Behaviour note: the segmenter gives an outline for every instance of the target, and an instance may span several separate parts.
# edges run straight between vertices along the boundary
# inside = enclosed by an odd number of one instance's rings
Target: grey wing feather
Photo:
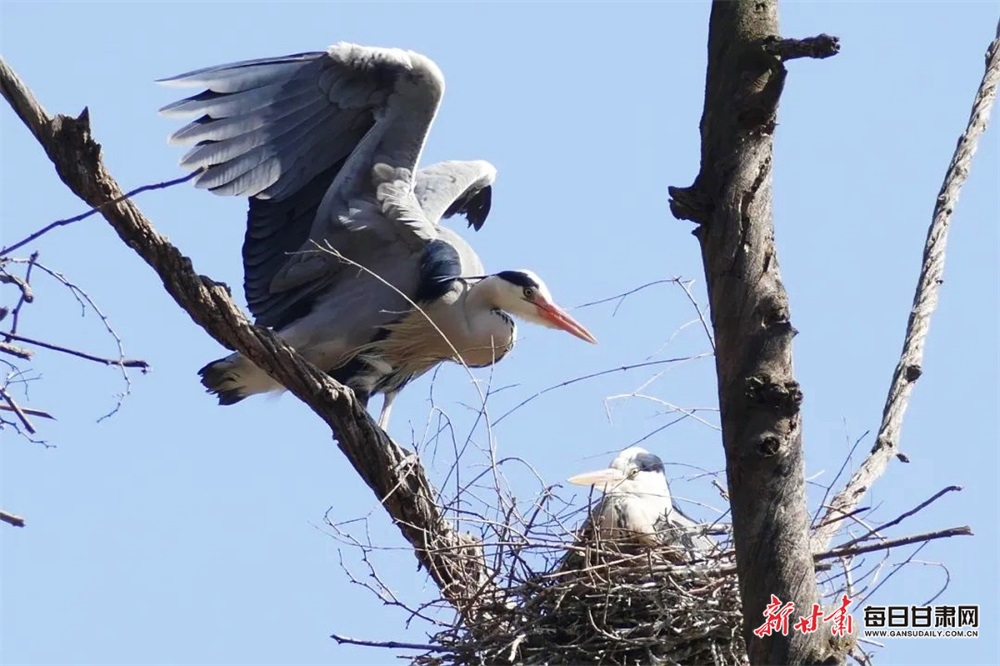
[[[325,51],[249,61],[197,70],[162,82],[170,85],[207,87],[203,92],[162,108],[165,115],[201,115],[173,135],[172,142],[193,146],[181,161],[184,167],[203,170],[195,184],[218,194],[248,196],[251,200],[244,250],[245,286],[249,307],[261,324],[279,327],[300,315],[320,291],[335,284],[344,265],[329,257],[316,257],[315,244],[328,244],[370,268],[385,239],[405,241],[414,251],[437,236],[433,224],[427,221],[413,192],[416,165],[443,92],[443,77],[432,61],[416,53],[395,49],[380,49],[340,43]]]
[[[244,291],[259,325],[280,329],[307,313],[313,302],[312,297],[327,283],[315,280],[311,289],[298,291],[294,300],[288,298],[287,291],[272,291],[272,282],[294,253],[299,252],[308,240],[318,206],[340,164],[336,164],[326,172],[320,173],[293,198],[279,201],[251,198],[249,203],[248,224],[243,245]]]
[[[417,174],[415,186],[415,194],[428,220],[436,222],[443,218],[458,214],[465,214],[471,226],[478,230],[482,227],[490,211],[492,199],[492,186],[496,177],[496,168],[487,161],[450,161],[434,164],[420,170]]]
[[[373,49],[340,43],[323,52],[312,52],[277,58],[253,60],[199,70],[161,81],[167,85],[207,87],[207,91],[162,108],[167,115],[203,115],[172,135],[172,142],[183,145],[196,144],[181,163],[188,168],[205,168],[196,183],[215,191],[230,185],[219,193],[275,199],[292,194],[327,167],[346,158],[377,119],[388,118],[390,97],[405,95],[408,102],[430,101],[430,117],[420,118],[429,126],[443,90],[443,80],[433,63],[419,55],[396,49]],[[404,128],[416,145],[383,145],[384,152],[401,160],[402,164],[389,163],[414,169],[427,129]],[[230,183],[241,174],[230,163],[259,147],[267,147],[258,164],[242,172],[249,175],[238,189]],[[345,132],[352,138],[331,154],[320,136],[343,136]],[[314,133],[308,141],[302,141],[298,128],[303,124]],[[408,88],[401,83],[408,74],[414,80]]]

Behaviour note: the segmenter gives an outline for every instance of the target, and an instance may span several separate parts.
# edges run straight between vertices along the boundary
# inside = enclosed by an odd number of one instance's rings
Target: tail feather
[[[198,372],[201,378],[201,382],[208,392],[217,396],[220,405],[232,405],[251,395],[283,389],[283,387],[272,379],[266,373],[240,354],[233,354],[227,357],[214,361],[201,368]]]

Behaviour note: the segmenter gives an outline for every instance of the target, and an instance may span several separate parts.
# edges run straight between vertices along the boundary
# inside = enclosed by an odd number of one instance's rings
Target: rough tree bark
[[[771,169],[777,106],[787,73],[782,61],[802,57],[825,58],[839,51],[837,39],[823,35],[805,40],[782,40],[778,36],[777,0],[714,0],[710,17],[705,104],[700,126],[702,145],[700,171],[692,187],[670,187],[671,210],[676,218],[694,221],[702,252],[716,345],[716,367],[737,566],[744,617],[744,635],[752,664],[806,664],[843,662],[845,656],[832,646],[822,632],[755,635],[752,630],[761,625],[772,595],[795,604],[796,614],[806,614],[819,599],[808,531],[809,523],[804,477],[800,407],[802,392],[792,373],[792,339],[796,332],[791,323],[787,295],[780,278],[773,235]]]
[[[427,478],[417,456],[399,447],[380,429],[350,391],[308,362],[269,330],[253,326],[232,301],[227,287],[195,272],[192,262],[155,230],[136,205],[128,199],[102,162],[101,147],[91,136],[87,109],[77,118],[61,115],[50,117],[8,65],[0,57],[0,92],[45,150],[61,179],[73,193],[104,216],[123,241],[157,272],[166,290],[193,320],[221,344],[245,355],[311,408],[330,427],[342,452],[386,509],[442,593],[462,614],[479,612],[481,603],[492,599],[492,582],[483,560],[479,541],[471,535],[455,531],[433,499],[438,495]]]

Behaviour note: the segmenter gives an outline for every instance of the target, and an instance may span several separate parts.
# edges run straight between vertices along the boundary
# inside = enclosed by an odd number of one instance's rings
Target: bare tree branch
[[[918,543],[924,543],[931,540],[959,536],[972,536],[973,532],[969,526],[960,526],[939,531],[884,541],[866,546],[854,546],[850,545],[837,548],[814,556],[816,560],[837,558],[847,555],[855,555],[884,550],[896,547]]]
[[[53,420],[56,420],[54,416],[43,410],[21,406],[20,409],[26,414],[30,416],[36,416],[42,418]],[[0,411],[14,411],[10,406],[6,405],[0,404]]]
[[[16,527],[25,527],[25,519],[22,517],[0,509],[0,521],[1,521]]]
[[[4,342],[0,342],[0,351],[24,360],[29,360],[33,357],[34,353],[30,350]]]
[[[705,270],[715,344],[719,399],[737,566],[744,618],[743,632],[751,664],[842,663],[845,656],[817,634],[793,633],[758,636],[753,632],[773,594],[801,609],[819,601],[815,569],[809,541],[800,408],[802,392],[793,375],[791,342],[796,332],[791,323],[788,297],[779,273],[772,216],[772,155],[778,103],[787,74],[782,60],[800,57],[829,57],[839,50],[837,39],[825,35],[807,40],[783,40],[778,37],[777,0],[713,0],[709,28],[705,104],[700,126],[702,144],[700,170],[692,187],[669,187],[671,211],[676,218],[695,222]]]
[[[136,359],[116,359],[101,357],[62,346],[42,341],[17,334],[11,333],[6,333],[5,336],[11,339],[55,351],[63,353],[106,365],[112,366],[119,366],[127,368],[138,368],[144,370],[148,369],[149,365],[147,361]]]
[[[860,507],[856,509],[849,514],[842,515],[829,519],[833,522],[838,522],[843,521],[856,515],[866,511],[869,511],[872,507],[867,506],[863,507]]]
[[[937,198],[924,249],[920,275],[906,329],[902,352],[893,375],[875,444],[868,457],[846,485],[832,500],[825,519],[836,513],[850,513],[870,487],[884,472],[893,455],[901,456],[898,449],[903,420],[914,384],[922,374],[922,362],[932,314],[936,308],[943,277],[946,245],[953,212],[963,185],[967,179],[978,143],[987,126],[1000,79],[1000,24],[998,22],[997,35],[987,50],[985,72],[977,90],[967,126],[960,137]],[[826,549],[837,530],[837,524],[829,524],[815,531],[812,539],[814,551]]]
[[[146,361],[125,358],[123,342],[108,318],[88,292],[61,273],[39,261],[39,254],[36,250],[27,259],[16,257],[0,257],[0,271],[6,272],[5,264],[26,264],[23,281],[29,287],[33,269],[38,269],[49,276],[67,289],[81,307],[81,315],[86,315],[90,311],[94,312],[99,318],[105,329],[115,342],[118,354],[117,358],[106,358],[79,351],[49,342],[37,341],[16,334],[22,306],[34,299],[25,300],[23,289],[21,299],[14,309],[10,329],[2,334],[6,343],[15,338],[56,351],[73,355],[111,367],[118,367],[125,385],[125,391],[117,395],[117,403],[109,412],[99,418],[98,422],[110,417],[119,410],[124,400],[131,392],[132,383],[127,368],[140,368],[144,374],[150,367]],[[22,358],[30,358],[33,350],[22,350],[28,352],[28,357],[18,354]],[[4,349],[0,342],[0,351],[11,353],[9,349]],[[23,348],[14,347],[18,352]]]
[[[90,210],[72,217],[55,221],[49,224],[19,241],[0,250],[0,257],[5,256],[37,239],[43,235],[59,227],[83,220],[99,212],[95,207]],[[168,188],[191,180],[200,174],[202,170],[196,170],[188,175],[167,181],[140,186],[124,194],[119,198],[105,203],[104,205],[109,205],[132,197],[143,192]]]
[[[11,324],[10,333],[16,333],[18,329],[19,319],[21,311],[24,305],[34,301],[34,295],[30,288],[30,284],[31,274],[39,255],[37,250],[30,255],[23,279],[20,298],[11,313],[12,320]],[[5,340],[9,342],[9,337]]]
[[[335,634],[330,636],[340,644],[347,644],[360,646],[409,650],[421,650],[427,652],[441,652],[446,651],[450,648],[426,644],[421,644],[393,641],[376,641],[357,639]]]
[[[649,361],[615,367],[573,378],[548,387],[537,392],[524,399],[513,407],[491,422],[495,426],[512,414],[529,403],[552,391],[558,390],[570,385],[612,374],[648,367],[675,364],[680,364],[708,357],[712,354],[704,353],[690,356]]]
[[[87,109],[77,119],[61,115],[51,119],[5,61],[0,57],[0,91],[45,150],[64,183],[87,204],[101,213],[118,234],[160,277],[166,290],[194,321],[222,345],[239,351],[308,405],[331,428],[342,451],[385,508],[445,597],[463,613],[476,613],[472,600],[492,598],[482,581],[488,581],[478,539],[454,530],[433,500],[436,495],[417,456],[400,448],[376,425],[364,407],[357,402],[352,392],[303,359],[271,331],[253,326],[232,302],[227,287],[194,272],[192,262],[157,232],[132,201],[127,199],[102,162],[101,148],[91,136]]]
[[[0,270],[0,283],[7,284],[13,284],[17,286],[21,292],[20,302],[32,302],[34,298],[31,288],[26,279],[18,276],[9,274],[4,271]]]
[[[29,434],[36,434],[37,430],[30,421],[27,415],[24,411],[14,400],[9,394],[4,387],[0,387],[0,396],[7,404],[10,409],[19,419]]]
[[[943,489],[911,510],[905,512],[894,519],[888,522],[871,529],[859,537],[857,537],[839,547],[841,549],[848,547],[861,542],[874,535],[877,535],[890,527],[897,525],[905,519],[919,512],[947,493],[961,491],[962,487],[953,485]]]

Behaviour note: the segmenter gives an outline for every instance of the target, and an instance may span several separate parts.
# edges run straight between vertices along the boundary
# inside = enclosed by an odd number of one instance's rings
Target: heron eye
[[[524,298],[530,300],[535,296],[535,289],[532,287],[524,287],[523,292]]]
[[[637,468],[633,468],[629,473],[628,477],[633,480],[637,475],[639,471],[639,469]]]

